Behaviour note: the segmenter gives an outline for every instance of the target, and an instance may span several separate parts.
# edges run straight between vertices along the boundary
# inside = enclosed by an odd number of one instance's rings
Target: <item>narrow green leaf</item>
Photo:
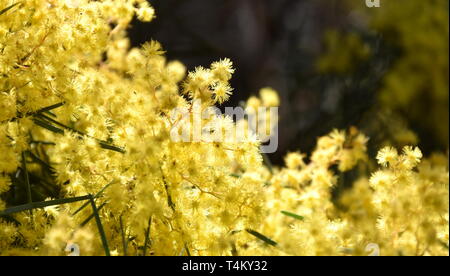
[[[102,195],[105,190],[113,184],[114,184],[114,181],[111,181],[110,183],[106,185],[95,195],[94,194],[94,199],[98,198]],[[85,203],[78,209],[71,215],[74,216],[77,214],[90,204],[90,202],[88,201]]]
[[[55,133],[60,134],[64,134],[64,130],[58,128],[51,125],[44,121],[36,119],[33,119],[33,122],[37,125]]]
[[[48,196],[48,195],[44,193],[39,189],[32,189],[31,191],[33,199],[37,199],[37,198],[41,200],[47,198]]]
[[[47,145],[54,145],[52,146],[57,145],[53,142],[41,141],[35,140],[34,141],[30,141],[30,144],[34,144]]]
[[[31,187],[28,172],[26,162],[26,151],[22,152],[22,168],[24,172],[25,181],[27,194],[27,199],[28,203],[32,203],[33,200],[32,199]]]
[[[150,240],[150,232],[152,220],[152,217],[150,216],[148,223],[147,229],[145,231],[145,238],[143,250],[143,256],[146,256],[148,244]]]
[[[32,177],[37,179],[38,180],[34,183],[37,185],[38,185],[46,191],[48,195],[49,195],[53,198],[57,198],[58,196],[57,188],[53,185],[49,183],[43,179],[39,176],[34,174],[30,174]]]
[[[80,131],[65,125],[43,114],[37,114],[36,116],[43,120],[47,121],[54,124],[67,130],[78,134],[82,136],[87,137],[94,139],[100,144],[101,148],[110,150],[115,151],[120,153],[124,153],[126,152],[123,148],[109,144],[108,142],[104,141],[88,135]]]
[[[162,171],[161,163],[159,166],[163,182],[166,191],[167,197],[167,201],[170,208],[175,212],[175,204],[172,199],[169,189],[168,183],[167,183],[165,175],[163,169]]]
[[[189,256],[190,258],[191,254],[190,251],[186,243],[185,242],[185,246],[184,247],[186,251],[187,256]]]
[[[66,103],[62,102],[46,107],[42,108],[42,109],[24,114],[18,113],[19,114],[15,117],[1,121],[0,122],[1,123],[9,122],[13,122],[21,118],[26,117],[37,115],[41,113],[48,112],[53,109],[57,108],[65,104]]]
[[[77,214],[89,205],[90,205],[90,202],[88,201],[86,202],[71,215],[74,216]]]
[[[50,111],[44,111],[46,112],[42,112],[52,117],[57,118],[57,115]]]
[[[15,6],[21,3],[22,2],[19,2],[15,3],[1,10],[0,11],[0,15],[4,14],[5,13],[9,10],[13,8]]]
[[[96,215],[92,214],[90,216],[83,221],[80,225],[80,227],[83,227],[91,221],[95,216]],[[106,206],[107,203],[106,202],[102,204],[98,207],[98,211],[99,211],[105,206]]]
[[[235,243],[234,242],[230,245],[232,246],[231,253],[233,257],[239,256],[239,254],[236,247]]]
[[[30,151],[27,151],[27,153],[34,161],[38,163],[52,172],[55,172],[55,169],[50,165],[41,159]]]
[[[54,120],[54,119],[47,116],[45,114],[39,113],[34,116],[44,121],[49,121],[47,122],[52,123],[67,130],[78,134],[82,136],[87,136],[86,134],[82,132],[72,128],[63,124],[58,121]]]
[[[440,240],[439,241],[439,242],[442,246],[448,250],[449,250],[449,245],[446,243]]]
[[[64,105],[65,103],[66,102],[61,102],[47,107],[45,107],[41,109],[34,113],[36,114],[41,113],[48,112],[52,110],[60,107]],[[32,115],[34,114],[30,114],[28,115]]]
[[[281,213],[285,215],[293,218],[299,220],[303,221],[304,219],[304,217],[287,211],[281,211]]]
[[[106,235],[104,231],[103,225],[102,225],[98,211],[98,210],[94,201],[94,197],[91,195],[89,195],[89,199],[91,206],[93,210],[94,215],[99,233],[101,238],[102,244],[105,251],[105,255],[108,256],[110,256],[110,252],[107,240]]]
[[[232,235],[233,235],[237,234],[241,232],[241,230],[233,230],[229,233]]]
[[[277,246],[277,242],[274,241],[262,234],[256,231],[249,229],[245,230],[250,234],[261,240],[269,245],[273,246]]]
[[[101,148],[114,151],[121,153],[125,153],[126,151],[122,148],[112,145],[108,144],[104,142],[100,142],[99,145],[100,143]]]
[[[0,216],[5,216],[16,213],[29,210],[43,208],[58,205],[71,203],[90,199],[90,197],[88,196],[81,196],[83,197],[66,198],[40,202],[34,202],[9,208],[6,209],[0,212]]]
[[[126,232],[124,228],[123,223],[122,216],[120,216],[119,220],[120,224],[121,236],[122,237],[123,251],[124,256],[127,256],[127,247],[128,245],[125,233]]]
[[[237,178],[241,178],[241,175],[232,173],[232,174],[229,175],[232,177]]]

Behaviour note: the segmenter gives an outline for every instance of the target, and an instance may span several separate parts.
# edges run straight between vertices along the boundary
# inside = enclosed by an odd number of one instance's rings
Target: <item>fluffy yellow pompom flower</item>
[[[232,75],[235,71],[234,67],[233,69],[233,64],[230,59],[227,58],[213,63],[211,66],[211,71],[213,75],[214,79],[220,82],[228,82],[231,78]]]
[[[297,152],[293,153],[289,153],[285,158],[285,162],[288,168],[291,169],[297,169],[305,166],[305,163],[303,159],[305,158],[305,155]]]
[[[406,146],[403,150],[404,158],[404,162],[407,167],[412,168],[418,165],[421,160],[423,156],[423,155],[420,149],[417,147]]]
[[[149,6],[148,2],[143,2],[141,3],[140,3],[139,7],[137,10],[137,15],[138,19],[144,22],[149,22],[154,18],[155,14],[154,8]]]
[[[385,147],[378,152],[377,159],[379,164],[384,166],[386,167],[389,165],[393,165],[396,160],[397,160],[398,156],[398,151],[395,149],[391,147]]]
[[[4,193],[4,192],[8,191],[11,184],[11,181],[9,176],[2,176],[0,173],[0,194]]]
[[[152,40],[152,41],[144,43],[142,46],[142,53],[143,53],[145,57],[149,58],[155,56],[163,55],[165,53],[162,48],[161,44],[157,41]]]
[[[231,94],[233,89],[227,84],[223,83],[219,83],[215,85],[213,89],[214,97],[214,101],[220,104],[221,104],[228,100]]]

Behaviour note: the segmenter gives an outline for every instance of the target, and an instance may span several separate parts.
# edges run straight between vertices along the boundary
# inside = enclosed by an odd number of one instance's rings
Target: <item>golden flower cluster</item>
[[[448,165],[440,156],[421,163],[422,155],[417,148],[405,148],[401,155],[391,148],[381,150],[378,159],[383,168],[368,180],[362,178],[342,198],[341,209],[330,193],[341,177],[336,171],[344,173],[368,163],[366,152],[367,138],[355,129],[345,132],[337,130],[319,140],[317,148],[308,160],[299,152],[286,156],[287,168],[280,169],[263,166],[259,139],[249,133],[240,141],[213,141],[178,142],[171,139],[171,130],[178,122],[173,109],[184,108],[193,114],[195,101],[201,100],[201,111],[227,100],[232,90],[228,82],[235,71],[229,58],[214,63],[208,68],[199,67],[186,75],[186,68],[179,61],[167,61],[160,43],[153,41],[132,49],[125,31],[134,16],[145,22],[154,18],[154,11],[145,0],[101,1],[75,0],[33,0],[14,3],[8,0],[0,1],[0,255],[66,255],[65,247],[76,243],[82,255],[243,255],[290,254],[301,255],[362,254],[366,242],[378,243],[385,254],[448,254],[448,187]],[[246,105],[273,107],[281,104],[277,93],[269,88],[261,89],[260,98],[251,98]],[[213,114],[206,119],[210,133],[234,125],[233,119]],[[237,124],[248,124],[244,118]]]

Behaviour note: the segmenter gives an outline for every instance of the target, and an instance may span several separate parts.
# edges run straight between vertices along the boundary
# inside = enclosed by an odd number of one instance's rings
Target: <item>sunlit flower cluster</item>
[[[14,3],[8,0],[0,0],[0,255],[67,255],[66,246],[77,243],[81,255],[326,255],[364,254],[366,243],[378,243],[385,254],[448,255],[448,186],[448,165],[445,157],[437,156],[423,162],[419,148],[406,147],[400,155],[393,147],[381,150],[377,158],[382,168],[367,179],[370,161],[366,153],[367,138],[355,128],[345,131],[336,130],[318,140],[317,148],[310,157],[298,152],[286,156],[286,168],[276,168],[264,163],[260,151],[261,139],[249,132],[239,141],[173,141],[170,133],[178,120],[172,113],[179,107],[195,113],[194,104],[201,101],[200,112],[228,100],[232,92],[229,82],[235,70],[230,59],[213,62],[209,68],[199,67],[189,73],[180,61],[168,61],[159,42],[151,41],[132,49],[125,32],[133,18],[148,22],[155,16],[153,8],[144,0],[102,1],[74,0],[33,0]],[[250,98],[246,107],[277,107],[281,101],[273,89],[263,88],[259,97]],[[245,119],[235,122],[227,116],[213,114],[206,119],[210,134],[238,124],[251,124]],[[360,171],[361,178],[337,201],[331,192],[349,171]],[[51,205],[34,205],[48,202],[56,202]]]

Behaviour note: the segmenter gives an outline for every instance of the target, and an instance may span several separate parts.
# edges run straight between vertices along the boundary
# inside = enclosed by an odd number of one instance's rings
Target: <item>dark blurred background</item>
[[[191,70],[196,66],[209,66],[212,62],[225,57],[232,59],[237,70],[232,80],[234,94],[229,105],[235,106],[252,95],[256,95],[261,87],[270,86],[279,91],[282,102],[280,112],[279,151],[269,157],[278,165],[287,151],[299,150],[306,152],[313,150],[317,137],[326,134],[334,128],[358,127],[371,137],[371,152],[385,142],[399,146],[403,143],[418,143],[425,152],[448,150],[448,0],[397,0],[381,0],[382,7],[369,9],[363,0],[149,0],[156,11],[157,18],[148,24],[134,20],[129,33],[134,47],[152,39],[160,41],[167,52],[167,58],[180,60]],[[436,40],[428,43],[420,43],[429,39],[431,28],[436,34],[430,37]],[[411,43],[419,51],[422,55],[411,52]],[[439,82],[435,87],[426,87],[429,82]],[[426,110],[438,110],[436,116]]]

